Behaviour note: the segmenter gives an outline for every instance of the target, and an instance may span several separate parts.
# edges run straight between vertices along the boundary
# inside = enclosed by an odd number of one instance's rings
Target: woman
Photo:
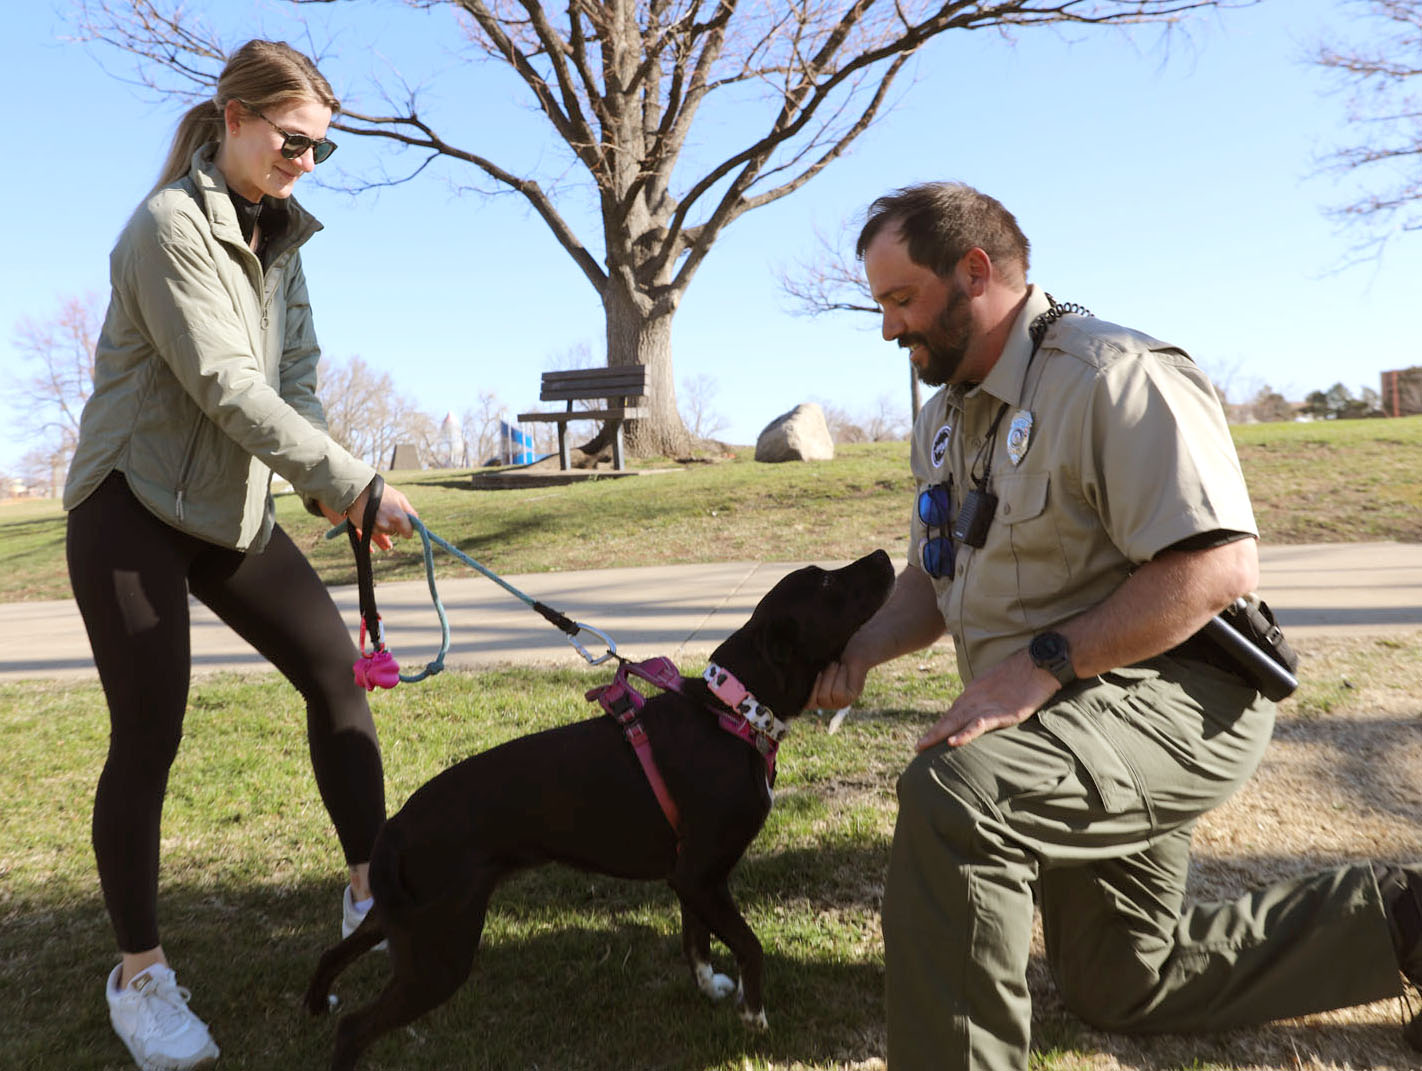
[[[349,884],[343,895],[343,930],[353,929],[370,905],[365,864],[384,813],[383,774],[373,719],[351,671],[357,653],[337,609],[305,558],[275,522],[269,487],[272,470],[289,480],[313,512],[362,523],[375,471],[330,439],[315,388],[318,357],[299,248],[321,225],[290,197],[296,181],[336,148],[325,136],[339,104],[311,60],[282,43],[251,41],[233,55],[219,78],[216,96],[184,116],[157,188],[130,218],[111,255],[112,296],[95,357],[95,381],[65,491],[70,576],[111,712],[110,751],[96,791],[93,832],[100,881],[123,959],[108,978],[107,992],[112,1025],[141,1068],[183,1069],[210,1065],[219,1054],[204,1022],[189,1010],[159,940],[156,912],[160,817],[168,773],[180,739],[190,674],[187,597],[190,591],[272,662],[304,695],[313,771],[348,864]],[[377,546],[411,533],[406,496],[386,487],[373,524]]]

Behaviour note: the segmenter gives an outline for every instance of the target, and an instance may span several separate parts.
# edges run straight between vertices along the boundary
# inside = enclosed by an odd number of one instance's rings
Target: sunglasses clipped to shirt
[[[919,494],[917,501],[917,512],[920,520],[929,529],[930,537],[922,541],[919,548],[921,566],[928,575],[935,578],[949,577],[954,573],[956,552],[950,533],[953,514],[951,507],[951,477],[949,481],[928,487]],[[931,535],[935,528],[943,534],[936,536]]]
[[[303,134],[289,132],[258,111],[249,107],[248,112],[262,119],[275,129],[284,138],[279,152],[286,159],[294,160],[303,155],[308,149],[312,151],[314,163],[319,164],[325,161],[337,149],[337,144],[329,139],[315,139]]]

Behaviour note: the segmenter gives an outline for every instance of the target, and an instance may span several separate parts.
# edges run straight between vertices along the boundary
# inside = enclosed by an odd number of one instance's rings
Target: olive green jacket
[[[319,355],[298,248],[322,226],[293,200],[288,200],[289,226],[276,242],[266,272],[242,237],[225,181],[213,162],[214,144],[196,152],[189,174],[153,193],[131,216],[110,256],[111,300],[95,354],[94,390],[84,410],[63,499],[65,509],[77,507],[113,470],[122,471],[135,496],[163,521],[210,542],[244,551],[264,548],[275,522],[269,489],[272,471],[287,479],[300,494],[343,512],[374,477],[374,470],[331,439],[315,388]]]

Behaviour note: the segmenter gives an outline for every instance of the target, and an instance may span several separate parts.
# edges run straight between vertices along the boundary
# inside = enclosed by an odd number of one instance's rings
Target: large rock
[[[834,445],[821,407],[814,403],[805,403],[773,420],[760,434],[756,442],[755,461],[764,462],[832,460],[834,456]]]

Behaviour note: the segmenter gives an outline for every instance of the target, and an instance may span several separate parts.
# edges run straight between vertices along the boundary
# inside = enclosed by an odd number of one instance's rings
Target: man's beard
[[[965,358],[971,339],[971,320],[968,308],[968,295],[954,282],[951,296],[928,333],[904,335],[898,341],[900,346],[909,349],[922,344],[928,356],[924,366],[917,370],[921,382],[929,386],[941,386],[951,381]]]

